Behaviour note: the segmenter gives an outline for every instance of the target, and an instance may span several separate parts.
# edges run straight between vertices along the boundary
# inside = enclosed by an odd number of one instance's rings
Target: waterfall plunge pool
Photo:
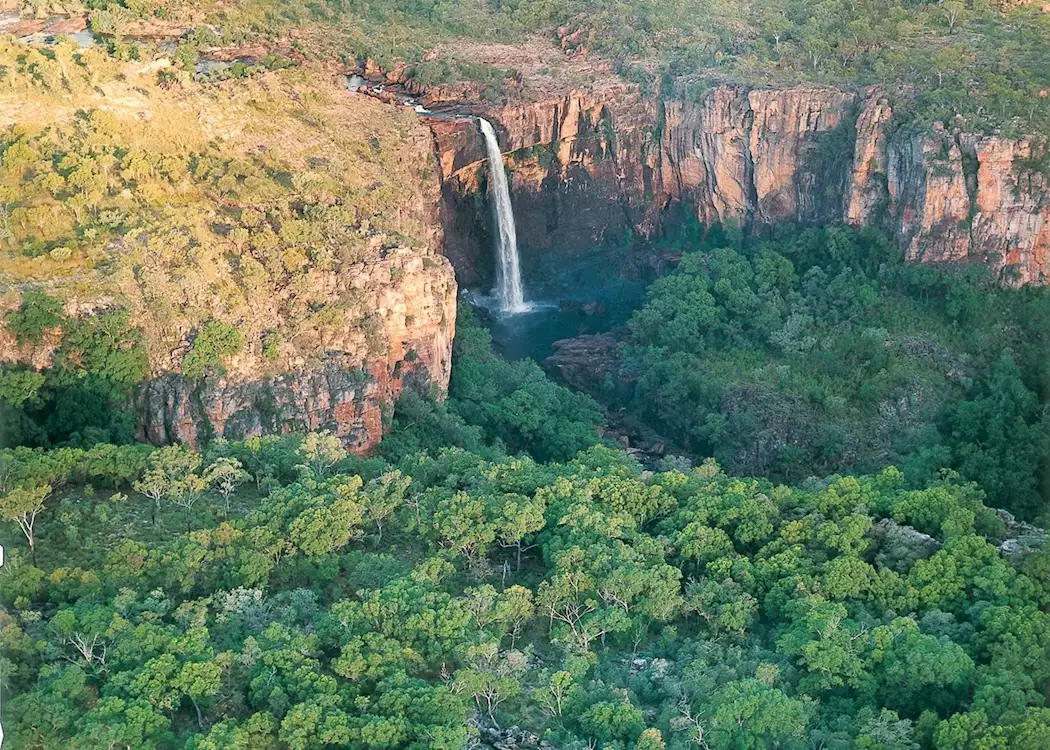
[[[497,132],[487,119],[476,117],[478,128],[484,140],[489,172],[488,195],[494,223],[496,285],[490,294],[467,291],[463,296],[480,312],[479,319],[490,328],[496,350],[509,359],[531,358],[541,363],[552,353],[554,341],[592,333],[600,333],[625,322],[644,297],[644,281],[630,281],[631,274],[624,274],[623,259],[601,251],[582,257],[574,253],[554,254],[556,266],[539,270],[535,283],[529,285],[531,301],[526,298],[515,220],[505,165]]]
[[[606,252],[578,259],[570,266],[557,269],[544,269],[544,273],[526,277],[524,287],[529,300],[527,312],[508,313],[501,310],[498,298],[485,290],[464,290],[462,298],[476,310],[479,321],[491,331],[495,350],[508,359],[530,358],[540,363],[553,353],[553,343],[558,340],[607,331],[628,321],[632,312],[644,302],[645,289],[652,279],[646,274],[619,267]]]

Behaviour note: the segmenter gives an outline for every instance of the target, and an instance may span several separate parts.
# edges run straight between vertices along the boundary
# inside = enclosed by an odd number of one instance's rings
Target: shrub
[[[196,379],[213,372],[223,373],[223,361],[241,352],[243,348],[244,342],[242,334],[229,324],[218,320],[211,320],[202,327],[193,342],[190,350],[182,362],[182,372],[187,378]]]
[[[281,334],[276,331],[267,331],[264,335],[262,341],[262,354],[264,358],[270,361],[274,361],[278,358],[280,351],[280,347],[283,342]]]
[[[42,342],[46,331],[59,325],[62,321],[62,306],[58,301],[40,290],[29,290],[24,293],[21,306],[16,310],[8,312],[4,318],[7,329],[13,333],[20,345],[27,343],[38,344]]]
[[[141,331],[131,325],[129,311],[121,309],[109,311],[68,322],[59,359],[61,364],[70,365],[83,372],[101,377],[119,387],[134,385],[144,380],[149,374],[148,358]]]

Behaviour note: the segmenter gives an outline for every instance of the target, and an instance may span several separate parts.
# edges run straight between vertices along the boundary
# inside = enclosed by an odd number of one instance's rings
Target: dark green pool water
[[[575,260],[568,267],[540,269],[533,268],[524,280],[526,299],[533,307],[529,312],[512,315],[499,313],[492,298],[475,290],[467,293],[467,299],[474,305],[480,320],[491,330],[495,349],[507,359],[531,358],[540,363],[552,353],[554,341],[587,334],[603,332],[627,322],[633,310],[642,304],[649,279],[635,270],[613,262],[609,256],[604,254]]]

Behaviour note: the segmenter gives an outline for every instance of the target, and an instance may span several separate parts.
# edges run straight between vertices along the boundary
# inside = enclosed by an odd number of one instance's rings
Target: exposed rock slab
[[[196,449],[212,438],[239,440],[262,435],[289,432],[329,431],[340,437],[349,449],[366,451],[381,439],[383,395],[376,380],[365,371],[352,369],[335,357],[321,367],[266,379],[237,383],[221,378],[196,383],[173,373],[154,379],[143,388],[138,401],[143,440],[159,445],[178,442]]]
[[[1046,531],[1025,522],[1017,521],[1013,514],[998,508],[995,512],[999,519],[1003,521],[1007,537],[999,546],[1000,553],[1009,559],[1016,560],[1032,552],[1037,552],[1045,548],[1048,538]]]

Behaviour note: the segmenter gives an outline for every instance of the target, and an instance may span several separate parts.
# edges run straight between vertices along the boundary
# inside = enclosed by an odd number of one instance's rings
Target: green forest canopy
[[[1038,533],[985,506],[983,490],[951,474],[917,489],[894,467],[866,476],[836,476],[789,485],[727,475],[712,461],[667,460],[661,471],[647,471],[620,451],[597,445],[601,413],[593,402],[546,380],[535,363],[500,360],[468,312],[461,318],[450,397],[445,404],[407,396],[375,458],[355,458],[328,434],[211,443],[204,452],[136,445],[0,451],[0,511],[7,563],[0,573],[0,638],[7,741],[15,748],[442,748],[461,748],[470,736],[515,726],[560,748],[809,748],[1040,748],[1049,738],[1050,559]]]
[[[982,485],[992,504],[1029,517],[1046,516],[1044,473],[1050,453],[1050,427],[1046,407],[1050,377],[1045,356],[1050,328],[1050,294],[1042,288],[1006,289],[979,267],[938,268],[903,262],[893,242],[879,232],[838,227],[798,231],[783,226],[768,240],[743,241],[740,235],[676,240],[668,250],[685,253],[676,269],[650,286],[646,304],[633,315],[623,364],[600,393],[602,401],[626,406],[694,455],[713,456],[734,473],[757,474],[792,482],[836,472],[870,473],[895,463],[912,483],[923,483],[947,467]]]
[[[15,748],[461,748],[471,736],[498,737],[510,726],[562,748],[811,748],[1043,748],[1050,739],[1050,557],[1042,534],[985,505],[983,490],[951,473],[916,489],[893,466],[867,476],[836,475],[789,485],[725,474],[715,462],[668,458],[659,471],[646,470],[620,451],[597,445],[600,414],[593,402],[546,380],[533,362],[503,362],[467,313],[456,344],[456,367],[447,404],[408,396],[375,458],[353,458],[331,434],[215,441],[200,454],[178,446],[109,445],[0,451],[0,514],[8,561],[0,573],[0,637],[7,741]]]
[[[1050,739],[1050,615],[1050,555],[1044,551],[1011,559],[996,548],[1017,530],[984,505],[978,488],[948,480],[908,491],[894,468],[866,477],[839,476],[794,487],[726,475],[712,462],[653,473],[617,451],[595,445],[567,463],[539,464],[528,458],[495,458],[450,448],[406,455],[396,463],[349,458],[333,437],[313,435],[216,444],[204,454],[139,446],[4,452],[0,457],[8,560],[3,573],[3,666],[7,741],[15,748],[462,748],[471,732],[515,725],[562,748],[852,748],[1043,748]]]

